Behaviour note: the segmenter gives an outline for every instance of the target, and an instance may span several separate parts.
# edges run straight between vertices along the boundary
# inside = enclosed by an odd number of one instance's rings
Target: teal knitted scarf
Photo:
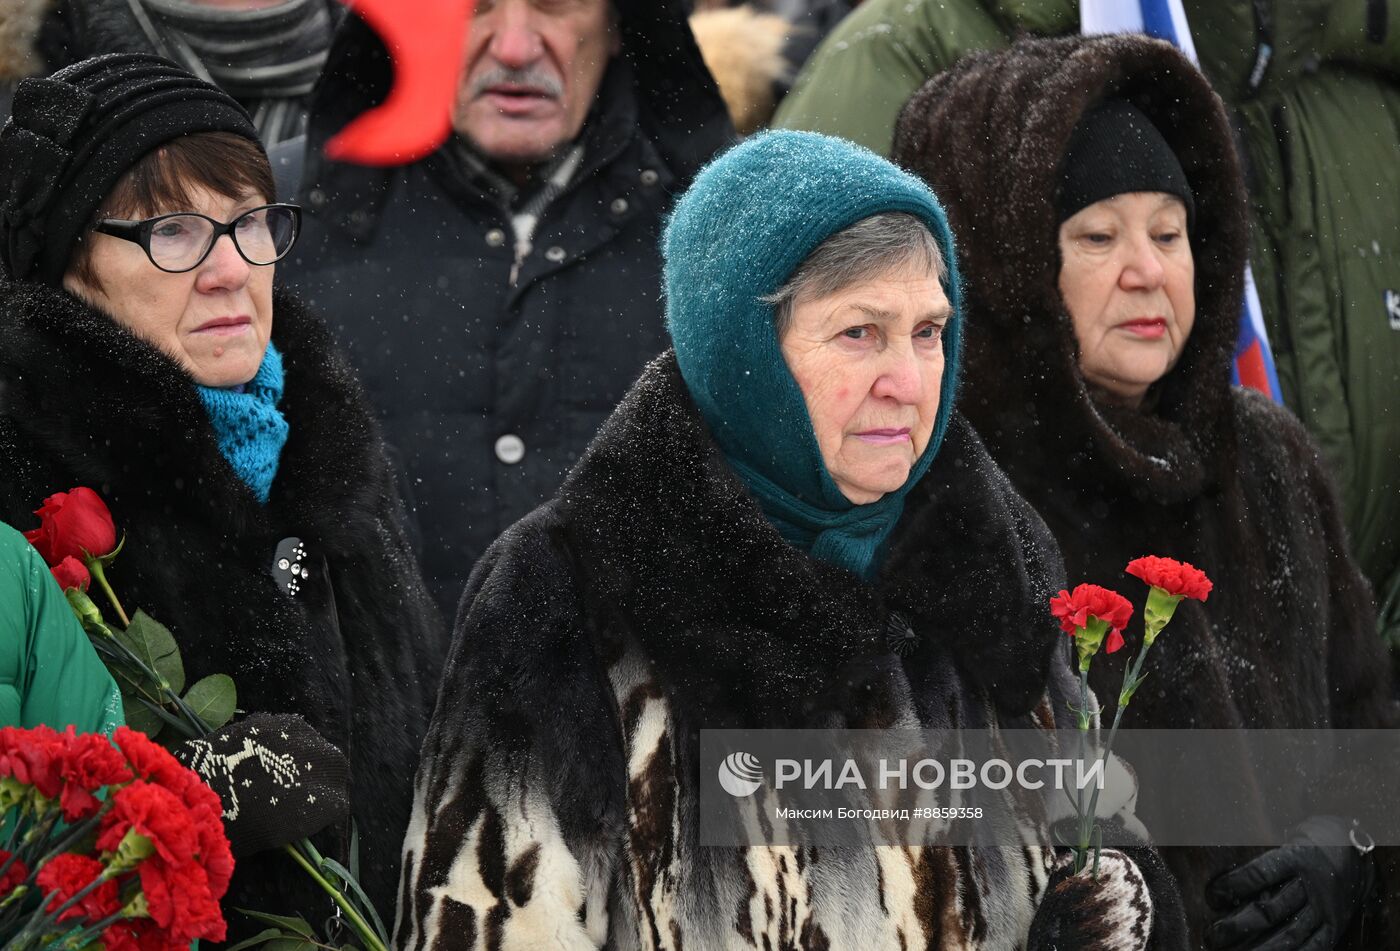
[[[699,174],[674,211],[663,239],[667,319],[681,373],[701,414],[725,456],[769,520],[789,543],[869,580],[878,571],[886,542],[902,514],[905,497],[935,458],[952,414],[959,364],[962,304],[953,240],[943,209],[926,185],[875,154],[843,140],[811,133],[780,131],[757,135],[717,159]],[[950,272],[944,289],[955,314],[942,333],[945,361],[938,412],[931,438],[902,487],[869,504],[855,505],[840,492],[824,465],[803,397],[786,364],[776,335],[774,309],[758,299],[777,290],[821,241],[859,220],[885,212],[906,212],[924,221],[939,245]]]
[[[253,492],[260,502],[266,503],[278,468],[281,453],[288,436],[288,424],[278,408],[283,392],[284,380],[282,359],[275,346],[269,342],[263,361],[253,379],[241,387],[228,388],[196,387],[214,429],[220,451],[239,477]]]

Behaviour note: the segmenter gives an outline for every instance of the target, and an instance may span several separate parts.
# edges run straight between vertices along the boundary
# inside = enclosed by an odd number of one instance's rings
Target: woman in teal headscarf
[[[667,313],[675,347],[647,368],[553,500],[507,532],[478,565],[467,591],[417,783],[396,945],[472,947],[492,939],[507,947],[876,948],[918,947],[1123,949],[1179,946],[1174,891],[1151,852],[1105,852],[1099,882],[1067,877],[1043,819],[1021,817],[1013,849],[954,849],[915,839],[907,849],[706,848],[700,844],[700,784],[718,765],[700,757],[700,729],[994,727],[1049,725],[1073,690],[1046,603],[1062,578],[1055,545],[954,411],[961,319],[955,252],[942,209],[924,185],[873,154],[838,140],[801,132],[752,138],[706,168],[678,204],[665,236]]]

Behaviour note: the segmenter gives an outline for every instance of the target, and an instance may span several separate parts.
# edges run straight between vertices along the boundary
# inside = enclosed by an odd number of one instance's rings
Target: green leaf
[[[274,939],[283,937],[285,933],[281,928],[269,928],[250,938],[246,939],[228,947],[224,951],[241,951],[248,948],[256,947]]]
[[[156,714],[140,703],[135,694],[123,689],[121,696],[127,726],[154,738],[164,726],[164,722]]]
[[[231,719],[236,707],[236,689],[232,678],[224,674],[213,674],[200,680],[190,687],[184,698],[186,702],[211,731],[219,729]]]
[[[267,943],[264,947],[269,951],[317,951],[319,946],[313,941],[308,939],[287,937],[275,939]]]
[[[116,635],[138,658],[165,680],[172,692],[178,694],[183,691],[185,684],[185,674],[178,646],[173,636],[167,628],[139,609],[131,620],[130,627]]]
[[[313,938],[314,934],[312,927],[301,917],[293,917],[281,916],[268,913],[239,908],[239,912],[258,921],[276,926],[284,930],[308,939]]]
[[[359,851],[359,838],[357,825],[352,817],[350,821],[350,838],[348,860],[350,875],[358,880],[360,874]]]

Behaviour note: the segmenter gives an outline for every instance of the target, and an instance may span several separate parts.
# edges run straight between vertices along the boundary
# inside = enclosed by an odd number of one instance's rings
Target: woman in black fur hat
[[[413,772],[439,670],[443,631],[410,552],[394,481],[361,391],[322,323],[273,286],[274,265],[296,240],[297,208],[276,204],[271,169],[246,112],[226,94],[156,56],[125,54],[98,57],[20,84],[0,148],[0,519],[27,528],[44,497],[83,484],[103,495],[126,542],[112,572],[124,600],[168,625],[179,642],[190,680],[215,672],[233,676],[241,710],[299,714],[349,757],[351,809],[358,826],[364,885],[386,915],[391,908]],[[288,857],[274,854],[241,860],[226,906],[305,914],[318,926],[332,908]],[[266,809],[292,811],[290,787],[279,804],[269,796]],[[248,923],[229,912],[234,932]],[[345,836],[331,850],[344,859]]]
[[[946,203],[963,258],[968,302],[968,384],[961,404],[996,459],[1060,541],[1071,580],[1115,585],[1129,560],[1151,552],[1191,562],[1215,579],[1209,603],[1184,602],[1154,652],[1151,678],[1133,701],[1130,726],[1145,728],[1352,728],[1394,725],[1388,668],[1366,583],[1349,556],[1334,490],[1313,443],[1295,417],[1256,392],[1230,386],[1230,366],[1241,308],[1246,236],[1244,190],[1224,110],[1200,73],[1169,44],[1138,36],[1020,42],[1004,52],[972,56],[927,83],[904,108],[897,129],[893,159],[927,179]],[[1179,878],[1197,944],[1234,948],[1374,947],[1395,930],[1381,915],[1381,899],[1398,887],[1384,862],[1351,847],[1324,851],[1311,845],[1347,841],[1349,830],[1338,817],[1301,817],[1291,844],[1274,850],[1168,849],[1163,852]],[[1127,651],[1094,663],[1090,680],[1101,696],[1118,690]],[[1140,815],[1170,779],[1140,762]]]

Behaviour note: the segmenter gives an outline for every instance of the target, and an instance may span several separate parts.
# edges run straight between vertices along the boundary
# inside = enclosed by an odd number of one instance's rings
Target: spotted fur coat
[[[1044,603],[1060,579],[1060,561],[1043,525],[1011,489],[965,424],[956,421],[930,473],[912,494],[879,583],[870,586],[785,544],[731,472],[707,434],[669,353],[655,361],[609,421],[555,500],[509,530],[478,566],[464,598],[437,710],[424,749],[404,856],[396,944],[404,949],[538,948],[699,949],[952,948],[966,949],[1174,947],[1179,937],[1174,891],[1151,851],[1113,856],[1113,872],[1098,888],[1052,876],[1058,860],[1041,816],[1026,817],[1022,850],[919,847],[855,850],[704,848],[697,843],[698,731],[702,728],[1047,726],[1064,713],[1070,675]],[[892,651],[886,620],[897,611],[917,638],[908,650]]]

